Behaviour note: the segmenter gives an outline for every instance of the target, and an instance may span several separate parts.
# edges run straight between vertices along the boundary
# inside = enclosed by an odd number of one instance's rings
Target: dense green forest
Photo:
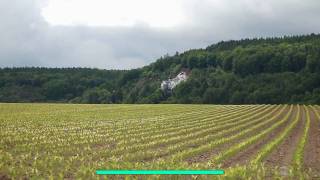
[[[164,56],[147,66],[138,69],[128,70],[106,70],[82,68],[0,68],[0,102],[57,102],[80,103],[202,103],[225,104],[257,104],[266,103],[270,104],[295,103],[320,104],[320,35],[312,34],[311,35],[258,39],[247,39],[234,41],[220,42],[203,49],[190,50],[180,54],[178,52],[172,56]],[[161,91],[160,86],[162,81],[177,75],[183,69],[187,69],[191,72],[188,80],[180,84],[169,93]]]

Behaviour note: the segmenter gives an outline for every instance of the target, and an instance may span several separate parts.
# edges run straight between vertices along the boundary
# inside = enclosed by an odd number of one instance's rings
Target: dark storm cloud
[[[258,37],[316,33],[320,32],[320,24],[318,20],[320,16],[320,0],[268,0],[264,1],[256,0],[186,0],[183,6],[188,20],[185,24],[171,29],[155,28],[140,24],[130,27],[99,27],[77,26],[51,26],[47,24],[41,15],[41,9],[44,1],[0,0],[0,67],[20,66],[81,67],[115,68],[119,69],[140,67],[154,61],[157,58],[167,53],[172,54],[177,51],[183,51],[192,48],[201,48],[221,40],[236,39],[250,37]]]

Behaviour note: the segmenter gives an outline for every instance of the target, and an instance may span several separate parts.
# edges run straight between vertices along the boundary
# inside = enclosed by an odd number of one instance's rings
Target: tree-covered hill
[[[150,65],[138,69],[128,70],[105,70],[81,68],[6,68],[0,69],[0,102],[58,102],[81,103],[202,103],[225,104],[254,104],[269,103],[273,104],[286,103],[303,103],[320,104],[320,35],[311,34],[311,35],[261,39],[247,39],[235,41],[220,42],[203,49],[190,50],[180,54],[162,57]],[[171,93],[164,92],[159,88],[162,81],[177,75],[183,69],[187,69],[191,72],[188,80],[178,85]]]

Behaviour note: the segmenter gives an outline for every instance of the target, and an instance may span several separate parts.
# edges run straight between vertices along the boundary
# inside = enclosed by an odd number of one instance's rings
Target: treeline
[[[236,41],[221,42],[203,49],[192,50],[171,56],[162,57],[152,64],[138,69],[128,70],[105,70],[81,68],[8,68],[0,69],[0,102],[58,102],[81,103],[202,103],[225,104],[255,104],[268,103],[272,104],[289,103],[301,103],[320,104],[320,35],[310,34],[312,35],[262,39],[247,39]],[[189,69],[191,73],[187,81],[177,86],[171,93],[163,92],[160,88],[161,81],[177,75],[183,69]]]
[[[63,69],[55,68],[5,68],[0,70],[0,101],[5,102],[54,102],[89,103],[110,103],[113,101],[112,97],[115,86],[119,78],[125,71],[91,69],[79,68],[61,68]]]

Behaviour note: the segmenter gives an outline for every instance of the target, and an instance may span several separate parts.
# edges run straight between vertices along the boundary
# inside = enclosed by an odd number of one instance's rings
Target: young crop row
[[[176,133],[181,131],[179,130],[187,129],[188,127],[193,128],[191,127],[196,128],[191,124],[185,123],[185,125],[181,126],[176,126],[165,128],[157,128],[157,130],[153,130],[153,131],[146,130],[146,132],[144,132],[136,134],[132,134],[128,133],[124,135],[117,134],[115,135],[111,133],[115,138],[112,139],[113,143],[114,142],[116,141],[118,146],[127,146],[124,144],[128,143],[126,144],[138,143],[149,141],[152,139],[158,139],[162,137],[164,135],[170,136],[172,134],[178,134]],[[197,121],[193,123],[195,124],[199,123],[206,121],[210,121],[207,119],[204,120]],[[195,117],[191,117],[191,119],[189,119],[189,121],[193,121],[192,118],[196,118],[197,118],[196,115]],[[202,116],[198,116],[198,118],[200,118],[202,119]],[[105,138],[103,141],[106,142],[107,142]],[[128,142],[128,141],[132,141],[129,143]]]
[[[81,122],[73,124],[74,128],[76,128],[74,132],[69,132],[71,131],[64,132],[66,128],[66,127],[70,127],[71,123],[63,123],[59,122],[58,126],[55,124],[50,124],[55,122],[47,122],[47,125],[43,128],[37,128],[29,129],[36,125],[35,121],[26,121],[31,123],[31,125],[24,123],[23,130],[19,125],[19,129],[12,129],[11,131],[15,133],[15,137],[19,138],[20,134],[27,138],[26,139],[26,140],[30,140],[30,145],[34,145],[31,142],[38,143],[31,139],[31,138],[35,137],[35,134],[38,134],[40,136],[47,134],[47,135],[51,134],[52,135],[46,137],[46,142],[41,141],[40,143],[51,143],[50,141],[54,141],[52,143],[56,142],[60,139],[64,140],[69,139],[73,141],[75,140],[72,138],[77,138],[87,134],[99,134],[99,124],[93,124],[91,127],[86,124]],[[111,131],[110,130],[109,132],[107,128],[102,128],[101,131],[102,137],[100,138],[105,138],[109,133],[113,135]],[[44,120],[49,118],[44,116],[45,117],[40,117]],[[12,136],[8,137],[12,142]],[[9,132],[9,129],[5,129],[7,130],[3,132]],[[94,127],[97,126],[98,125],[98,127]]]
[[[228,150],[221,153],[212,159],[211,164],[219,164],[225,159],[235,154],[241,150],[246,148],[259,140],[263,139],[263,138],[286,122],[290,120],[289,118],[291,114],[293,108],[291,106],[289,111],[284,118],[274,123],[268,128],[264,130],[259,132],[259,133],[252,136],[250,136],[244,140],[240,143],[236,144],[236,145],[229,148],[228,149]],[[290,124],[290,128],[292,125],[293,127],[296,122],[294,120],[294,122]]]
[[[282,132],[279,136],[274,139],[270,142],[265,145],[259,152],[256,157],[252,159],[251,163],[255,164],[260,162],[275,148],[292,132],[292,130],[297,124],[300,118],[300,106],[297,106],[298,110],[292,123],[289,124]]]
[[[185,149],[185,150],[178,153],[179,154],[174,154],[172,155],[172,159],[177,161],[179,160],[183,160],[189,157],[209,151],[218,146],[238,139],[244,137],[249,133],[254,132],[264,126],[274,121],[277,117],[281,115],[285,108],[284,106],[276,115],[268,119],[269,120],[261,121],[266,117],[262,117],[256,120],[262,122],[249,127],[248,126],[247,124],[243,125],[246,127],[241,131],[238,130],[239,126],[234,127],[229,130],[227,129],[223,131],[225,132],[221,132],[221,138],[219,138],[213,137],[212,141],[203,141],[208,143],[202,143],[201,146],[197,147],[198,148]],[[228,131],[234,131],[238,133],[233,134],[230,136],[225,137],[222,135]]]
[[[72,179],[82,178],[87,179],[99,178],[93,173],[98,169],[214,169],[227,164],[231,160],[239,157],[251,162],[240,167],[225,167],[227,177],[240,178],[247,177],[247,173],[266,174],[266,170],[263,164],[269,155],[273,155],[277,147],[282,147],[283,143],[288,141],[299,126],[299,138],[295,138],[296,147],[292,150],[292,163],[298,171],[303,170],[305,153],[310,135],[314,130],[309,128],[315,114],[315,119],[320,120],[320,108],[316,106],[274,105],[236,105],[232,106],[218,105],[114,105],[35,105],[37,106],[19,104],[15,106],[10,104],[8,109],[0,108],[0,112],[5,112],[0,117],[0,180],[3,174],[13,179],[33,178]],[[250,156],[240,157],[248,149],[252,149],[257,147]],[[10,116],[10,114],[16,110],[22,111]],[[112,176],[111,178],[125,178],[122,176]],[[203,176],[193,176],[197,180]],[[176,178],[173,176],[167,176],[164,178]],[[158,178],[163,176],[153,176]]]
[[[237,123],[242,123],[238,121],[247,117],[247,116],[251,116],[257,114],[261,110],[271,109],[269,108],[262,108],[264,109],[254,110],[249,113],[246,110],[245,113],[239,112],[239,117],[230,116],[226,115],[220,117],[212,116],[212,119],[200,120],[193,124],[186,126],[177,126],[174,130],[166,131],[161,131],[157,133],[144,134],[140,136],[133,136],[129,134],[128,137],[129,140],[118,144],[119,147],[123,147],[132,144],[136,144],[137,149],[143,148],[141,147],[145,145],[144,143],[154,143],[154,145],[164,141],[163,145],[168,143],[171,138],[177,140],[181,137],[187,137],[190,135],[194,135],[194,132],[203,134],[203,132],[212,133],[219,130],[229,127]],[[132,148],[136,145],[132,145],[131,148]],[[135,139],[137,141],[131,141]],[[167,130],[171,128],[165,129]]]
[[[293,160],[293,164],[295,168],[299,170],[301,169],[303,165],[304,149],[307,141],[309,129],[310,127],[310,118],[309,109],[304,105],[303,107],[305,112],[306,118],[306,120],[303,133],[302,136],[301,136],[294,154]]]
[[[192,133],[174,137],[170,139],[165,139],[161,141],[152,142],[144,145],[133,145],[134,149],[135,150],[139,149],[138,153],[141,155],[133,154],[127,154],[125,159],[130,159],[130,160],[134,159],[137,160],[139,156],[140,158],[146,157],[140,154],[144,154],[150,156],[154,157],[153,158],[171,154],[178,151],[184,150],[184,148],[195,148],[195,147],[206,143],[218,138],[223,137],[233,132],[237,132],[242,128],[246,128],[252,124],[259,122],[263,118],[253,119],[260,116],[265,117],[264,113],[268,112],[270,114],[278,109],[277,108],[271,107],[259,112],[252,114],[252,116],[244,118],[240,117],[232,119],[232,122],[225,124],[221,125],[213,126],[208,129],[197,131],[193,131]],[[161,147],[163,151],[159,152],[156,148],[149,151],[145,151],[152,147]],[[166,150],[162,148],[167,147]]]
[[[149,133],[147,132],[152,132],[153,134],[162,130],[166,130],[166,132],[170,131],[172,127],[174,131],[175,129],[173,128],[182,128],[188,125],[188,126],[192,126],[196,123],[200,123],[209,119],[209,120],[214,117],[216,118],[228,115],[229,113],[233,113],[234,114],[239,112],[242,108],[238,108],[234,109],[233,108],[225,110],[219,110],[213,109],[205,111],[193,111],[193,112],[189,114],[185,114],[176,118],[173,118],[167,117],[163,119],[158,119],[158,123],[156,124],[152,124],[152,126],[147,128],[143,126],[141,126],[137,129],[132,127],[133,131],[130,131],[130,128],[127,127],[125,134],[136,134],[140,132],[144,134]],[[257,107],[256,107],[252,109],[259,108]],[[120,134],[115,134],[118,135]]]
[[[168,130],[171,128],[176,128],[180,126],[181,124],[183,125],[187,125],[191,123],[190,121],[197,117],[200,117],[204,119],[211,116],[208,112],[216,113],[219,115],[223,114],[227,112],[232,112],[232,109],[228,110],[223,110],[214,108],[210,110],[203,110],[199,111],[187,112],[183,114],[181,114],[175,117],[171,117],[159,118],[157,119],[157,123],[149,124],[145,123],[137,124],[130,124],[129,128],[127,123],[122,125],[124,126],[120,127],[112,127],[109,132],[114,136],[118,138],[121,136],[124,138],[123,136],[127,136],[129,134],[133,135],[134,133],[138,136],[142,136],[150,132],[154,133],[158,132],[162,130]],[[178,122],[179,124],[176,123]]]

